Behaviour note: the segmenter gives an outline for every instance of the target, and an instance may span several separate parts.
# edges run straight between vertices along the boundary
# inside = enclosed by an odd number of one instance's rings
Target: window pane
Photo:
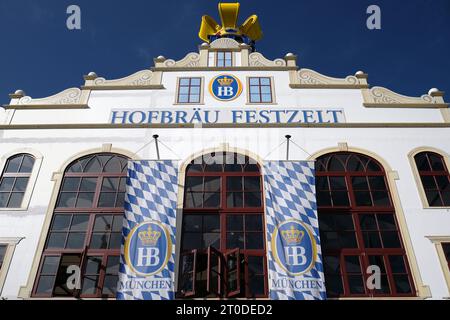
[[[28,183],[29,178],[27,177],[17,177],[15,183],[13,190],[14,191],[25,191]]]
[[[260,185],[260,181],[261,181],[260,177],[244,177],[244,190],[249,191],[249,190],[254,191],[252,190],[257,190],[259,191],[261,187]]]
[[[375,256],[371,255],[373,256],[369,256],[369,261],[370,265],[374,265],[379,267],[381,272],[382,273],[386,273],[386,269],[385,267],[384,260],[383,256]]]
[[[85,233],[69,233],[69,235],[67,241],[66,248],[71,249],[76,249],[83,248],[84,244],[85,237]]]
[[[80,181],[81,179],[77,177],[67,177],[69,178],[65,178],[64,181],[62,189],[64,191],[77,191],[79,186]]]
[[[381,288],[380,290],[376,289],[376,293],[383,294],[389,294],[391,292],[390,289],[388,279],[386,275],[381,275]]]
[[[401,248],[401,245],[399,237],[397,232],[381,232],[381,234],[383,242],[383,246],[386,248]]]
[[[350,275],[348,276],[348,280],[350,291],[350,293],[355,294],[364,294],[365,292],[365,286],[363,277],[360,275]]]
[[[249,282],[249,286],[251,294],[256,295],[263,295],[264,293],[264,276],[262,275],[257,275],[259,276],[254,276],[250,278]]]
[[[351,214],[336,214],[332,216],[336,226],[337,231],[338,230],[352,230],[356,229],[354,227],[353,219]]]
[[[316,177],[316,182],[317,190],[329,190],[328,178],[326,177]]]
[[[188,86],[190,83],[190,78],[180,78],[179,81],[180,86]]]
[[[16,173],[19,171],[19,167],[22,160],[23,156],[19,155],[20,156],[15,156],[14,158],[10,158],[8,161],[8,163],[5,170],[6,173]]]
[[[87,228],[89,220],[89,215],[87,215],[76,214],[73,218],[70,230],[73,231],[85,231]]]
[[[202,244],[201,248],[207,248],[210,246],[215,247],[213,248],[219,249],[220,247],[220,233],[204,233],[203,236]]]
[[[324,268],[326,273],[331,274],[336,274],[340,273],[340,261],[338,256],[324,256]]]
[[[205,193],[204,196],[204,207],[207,208],[215,208],[220,206],[220,193]]]
[[[115,206],[117,208],[122,208],[124,207],[125,193],[123,192],[121,192],[117,194]]]
[[[372,206],[372,200],[371,202],[370,192],[355,191],[354,193],[355,195],[356,205],[359,206]]]
[[[116,193],[106,192],[102,192],[100,195],[98,205],[98,207],[104,207],[108,208],[111,207],[115,207]]]
[[[359,246],[358,245],[355,233],[353,232],[341,232],[343,233],[339,233],[339,237],[340,243],[342,248],[356,248]]]
[[[94,193],[79,193],[77,202],[76,207],[80,208],[88,208],[92,207],[94,195]]]
[[[430,190],[425,190],[430,207],[431,206],[443,206],[443,203],[439,195],[438,191]]]
[[[446,176],[435,176],[436,181],[438,186],[441,191],[450,191],[450,185],[449,178]],[[17,185],[17,182],[16,183]]]
[[[407,294],[412,292],[411,287],[409,280],[409,277],[406,275],[394,275],[394,279],[396,290],[398,294]]]
[[[232,191],[239,191],[243,189],[242,183],[243,177],[227,177],[227,190]]]
[[[118,232],[122,232],[123,220],[123,216],[121,215],[114,215],[113,225],[112,231]]]
[[[363,232],[363,234],[364,244],[366,248],[380,248],[382,247],[380,239],[379,234],[378,232]]]
[[[389,197],[387,192],[383,191],[374,191],[372,194],[374,205],[377,206],[385,207],[390,205],[390,202]]]
[[[259,274],[263,274],[264,272],[264,258],[261,256],[249,256],[248,259],[248,268],[250,275]]]
[[[91,295],[96,294],[98,280],[98,276],[85,276],[83,279],[83,284],[81,292],[82,294]]]
[[[47,243],[47,248],[51,249],[60,248],[64,248],[65,246],[65,242],[67,234],[65,233],[50,233]]]
[[[364,166],[362,162],[360,161],[359,157],[355,156],[351,156],[347,164],[347,170],[353,172],[359,172],[364,171]]]
[[[117,275],[119,271],[120,257],[118,256],[109,256],[108,258],[106,270],[106,274],[108,274]]]
[[[0,208],[6,208],[7,206],[8,201],[10,194],[11,193],[0,193]]]
[[[340,275],[331,275],[325,274],[325,280],[327,292],[328,295],[333,296],[337,296],[341,294],[343,294],[343,288],[342,279]]]
[[[397,230],[395,222],[395,219],[393,214],[378,214],[377,217],[378,222],[380,230]]]
[[[96,217],[94,227],[94,231],[110,231],[112,228],[112,222],[113,216],[109,215],[101,215]]]
[[[262,98],[261,101],[264,102],[268,103],[272,102],[272,96],[269,94],[262,94]]]
[[[228,232],[227,235],[227,248],[229,249],[233,249],[237,248],[244,249],[244,233],[240,232]]]
[[[203,195],[202,193],[186,192],[185,203],[185,207],[188,208],[201,208],[203,204]]]
[[[227,231],[243,231],[243,215],[228,215],[227,218]]]
[[[93,233],[92,236],[91,241],[90,248],[95,249],[106,249],[108,248],[109,236],[111,236],[107,233]]]
[[[392,272],[395,274],[396,273],[407,273],[407,271],[405,265],[403,256],[389,256],[389,260]]]
[[[97,183],[97,178],[83,178],[81,182],[80,189],[80,191],[91,192],[95,191]]]
[[[246,233],[246,249],[262,249],[264,248],[263,241],[263,233],[261,232],[248,232],[250,233]]]
[[[346,269],[347,273],[356,273],[361,274],[361,268],[360,261],[358,256],[346,256],[345,259],[346,265]]]
[[[203,232],[220,232],[220,219],[219,215],[207,215],[203,216]]]
[[[221,181],[220,177],[205,177],[205,191],[218,192],[220,191],[220,185]]]
[[[104,178],[102,184],[102,186],[101,191],[112,192],[113,192],[117,191],[119,184],[120,179],[118,178]],[[95,188],[94,189],[95,191]]]
[[[121,245],[122,237],[122,235],[123,234],[115,232],[117,233],[111,233],[109,244],[109,249],[120,249]]]
[[[262,86],[261,88],[261,92],[262,94],[266,94],[271,95],[271,87],[269,86]]]
[[[37,294],[44,294],[51,295],[53,290],[53,285],[55,278],[55,276],[41,276],[39,279],[38,285],[36,291]]]
[[[198,232],[202,231],[202,216],[198,215],[184,215],[183,217],[184,231],[191,232]]]
[[[105,276],[104,284],[103,285],[102,294],[106,295],[115,296],[117,288],[118,278],[118,276],[112,275],[107,275],[109,276]]]
[[[330,206],[332,205],[331,200],[331,196],[329,192],[327,191],[322,191],[324,192],[319,191],[318,193],[317,191],[317,202],[318,206]]]
[[[371,189],[374,190],[387,190],[384,177],[380,176],[376,176],[378,177],[369,177],[369,181]]]
[[[424,188],[427,189],[433,189],[437,188],[435,181],[433,177],[434,176],[421,176],[421,180]]]
[[[444,171],[445,169],[443,162],[441,157],[434,154],[429,153],[428,155],[433,171]]]
[[[259,85],[259,78],[256,78],[252,77],[249,79],[250,85]]]
[[[422,153],[415,156],[415,160],[419,171],[430,171],[431,169],[427,158],[426,153]]]
[[[200,86],[201,82],[201,79],[199,78],[191,78],[191,86]]]
[[[227,207],[243,207],[243,193],[241,192],[236,192],[232,193],[227,193]]]
[[[178,102],[181,103],[188,103],[189,101],[189,96],[187,95],[182,95],[180,94],[178,98]]]
[[[245,207],[260,207],[262,206],[261,201],[261,192],[245,192]]]
[[[250,97],[250,102],[255,103],[261,102],[260,99],[260,95],[258,94],[251,94]]]
[[[263,231],[262,224],[262,215],[245,215],[245,221],[246,231]]]
[[[203,177],[187,177],[186,180],[186,190],[190,191],[202,191],[203,189]]]
[[[348,193],[345,191],[334,191],[332,192],[331,193],[331,199],[332,197],[333,206],[349,206],[349,204]]]
[[[189,250],[202,248],[202,234],[200,233],[184,233],[183,236],[182,242],[182,246],[183,250]]]
[[[12,190],[14,183],[14,179],[16,178],[10,177],[3,177],[5,178],[1,179],[0,188],[0,192],[9,192]]]
[[[329,181],[331,190],[347,190],[346,182],[344,177],[329,177]]]
[[[376,223],[376,219],[374,214],[364,214],[359,216],[360,224],[362,230],[377,230],[378,228]]]
[[[353,177],[352,179],[352,183],[353,189],[358,190],[369,190],[368,182],[366,177]]]
[[[70,276],[67,272],[67,268],[72,265],[79,266],[81,258],[79,255],[64,255],[61,257],[61,261],[56,278],[55,283],[54,296],[72,296],[74,290],[67,289],[67,281]]]
[[[8,207],[9,208],[19,208],[21,207],[24,194],[25,193],[12,193],[9,200]]]
[[[102,257],[100,256],[89,256],[91,257],[87,257],[86,265],[85,274],[97,274],[101,271],[100,270],[102,259]]]
[[[59,264],[59,257],[57,256],[46,256],[41,270],[41,274],[48,274],[52,275],[56,274]]]

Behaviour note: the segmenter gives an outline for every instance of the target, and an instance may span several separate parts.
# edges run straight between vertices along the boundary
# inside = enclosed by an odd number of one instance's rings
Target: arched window
[[[103,153],[86,156],[75,161],[66,169],[59,193],[36,280],[33,291],[33,297],[56,297],[73,296],[85,298],[106,297],[115,297],[120,252],[123,215],[123,205],[125,193],[127,162],[125,157],[114,154]],[[75,271],[66,272],[70,266],[80,267],[81,273],[81,290],[75,290],[67,287],[67,279]]]
[[[19,154],[11,157],[6,161],[6,165],[0,178],[0,208],[21,208],[24,197],[30,178],[34,166],[35,158],[28,154]]]
[[[375,160],[364,155],[345,152],[324,155],[317,160],[316,167],[316,182],[319,222],[327,293],[329,297],[402,296],[416,296],[405,250],[403,245],[395,212],[383,167]],[[372,273],[366,273],[369,266],[378,266],[381,276],[380,287],[372,289],[366,285],[368,278]]]
[[[431,152],[424,152],[416,154],[414,158],[428,203],[429,207],[446,207],[450,206],[450,175],[443,157],[439,154]]]
[[[267,275],[264,222],[264,213],[262,191],[262,179],[259,167],[256,162],[248,157],[232,153],[212,153],[196,159],[188,166],[186,171],[179,279],[178,286],[179,297],[267,297]]]

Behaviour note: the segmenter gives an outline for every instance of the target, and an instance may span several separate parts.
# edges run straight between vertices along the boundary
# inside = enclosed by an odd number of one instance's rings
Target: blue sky
[[[189,52],[196,51],[201,41],[197,36],[202,14],[209,14],[219,21],[217,6],[218,1],[207,0],[163,1],[141,0],[38,0],[0,0],[0,105],[9,103],[8,94],[22,88],[29,95],[35,98],[51,95],[70,87],[83,85],[83,75],[91,71],[110,79],[122,77],[152,66],[154,57],[162,55],[168,58],[179,59]],[[446,100],[450,101],[450,0],[339,0],[295,0],[259,1],[241,0],[240,23],[254,12],[259,15],[265,38],[257,44],[257,50],[272,59],[282,57],[289,51],[299,55],[298,63],[300,67],[310,68],[330,76],[341,77],[363,70],[369,74],[369,84],[385,86],[404,95],[420,96],[433,87],[449,92]],[[80,5],[82,14],[82,30],[72,32],[66,28],[66,8],[72,4]],[[366,28],[366,8],[372,4],[380,5],[382,12],[382,30],[371,31]]]

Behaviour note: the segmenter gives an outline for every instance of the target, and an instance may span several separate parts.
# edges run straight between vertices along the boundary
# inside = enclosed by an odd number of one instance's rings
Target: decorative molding
[[[211,49],[226,49],[230,50],[231,49],[235,49],[239,50],[240,48],[240,44],[236,41],[234,39],[226,38],[219,38],[211,43],[210,46]]]
[[[386,88],[377,86],[370,89],[363,90],[364,104],[365,107],[392,107],[423,108],[448,108],[449,105],[445,103],[442,96],[438,96],[430,94],[425,94],[420,97],[411,97],[399,94],[392,91]]]
[[[163,89],[163,87],[154,71],[147,69],[146,70],[142,70],[123,78],[117,79],[108,80],[102,77],[93,77],[85,76],[86,81],[83,87],[84,89],[97,90],[122,90],[145,89]]]
[[[170,59],[164,61],[162,67],[171,68],[192,68],[199,67],[200,65],[200,54],[193,52],[192,52],[188,54],[181,60],[177,61]]]
[[[249,66],[258,67],[286,67],[286,61],[283,59],[277,59],[273,61],[270,60],[264,57],[261,53],[257,52],[256,52],[249,54]]]
[[[352,89],[367,88],[368,86],[366,77],[350,76],[345,77],[347,78],[335,78],[323,75],[313,70],[309,69],[301,69],[295,73],[295,76],[289,87],[294,88],[318,88],[322,89],[327,88],[339,88],[346,89],[344,88]]]
[[[32,97],[28,96],[22,97],[15,101],[16,103],[3,106],[7,109],[73,109],[77,109],[88,108],[88,102],[90,91],[88,90],[82,90],[78,88],[70,88],[61,92],[46,98],[33,99]]]

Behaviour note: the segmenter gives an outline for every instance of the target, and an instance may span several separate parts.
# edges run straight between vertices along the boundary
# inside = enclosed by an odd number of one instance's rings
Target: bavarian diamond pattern
[[[269,284],[270,298],[273,300],[321,300],[326,299],[326,295],[319,232],[315,188],[314,163],[306,161],[269,161],[264,164],[265,195],[266,213],[266,221],[269,274]],[[310,227],[317,244],[317,259],[313,268],[308,272],[300,276],[296,276],[288,275],[286,271],[281,268],[275,260],[271,245],[271,238],[276,226],[285,221],[293,219],[300,220]],[[284,279],[288,281],[301,281],[310,279],[318,281],[322,283],[322,288],[303,288],[299,289],[294,286],[287,285],[285,289],[275,289],[272,284],[272,280],[277,280]]]
[[[126,264],[124,254],[124,246],[126,238],[132,229],[137,225],[145,221],[154,220],[160,222],[169,230],[172,244],[172,254],[166,267],[158,274],[153,276],[148,280],[170,280],[172,284],[172,289],[142,289],[137,288],[128,290],[122,289],[118,285],[117,295],[117,299],[124,300],[173,300],[175,296],[173,285],[175,277],[175,256],[176,214],[178,183],[178,165],[177,161],[145,161],[129,161],[128,166],[128,172],[125,202],[125,218],[123,221],[123,231],[120,261],[119,278],[119,283],[137,279],[145,279],[142,277],[136,276]]]

